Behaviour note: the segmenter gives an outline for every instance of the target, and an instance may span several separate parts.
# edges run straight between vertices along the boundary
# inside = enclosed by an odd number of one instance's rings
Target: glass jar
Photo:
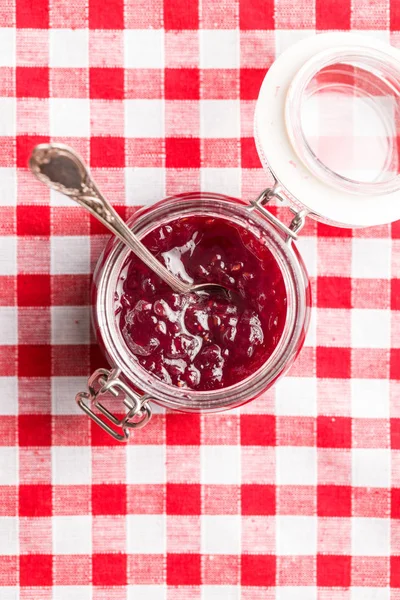
[[[169,198],[136,213],[128,222],[137,236],[143,237],[155,228],[183,216],[221,217],[250,231],[266,245],[279,265],[286,287],[287,313],[284,331],[273,353],[259,369],[245,379],[229,387],[208,391],[198,391],[170,386],[147,371],[132,357],[124,341],[115,315],[114,300],[118,279],[129,250],[116,239],[110,240],[96,267],[93,286],[93,321],[99,343],[112,368],[111,372],[100,368],[89,380],[89,391],[79,393],[76,399],[81,408],[108,433],[118,440],[128,439],[130,430],[144,426],[151,416],[150,401],[171,409],[183,411],[218,411],[236,407],[257,397],[269,388],[292,364],[303,344],[309,320],[311,297],[309,281],[303,262],[293,243],[307,216],[332,224],[348,227],[376,225],[391,222],[400,217],[400,185],[397,134],[400,112],[400,60],[398,51],[365,36],[339,33],[319,35],[305,40],[291,47],[277,59],[268,72],[261,87],[255,114],[255,139],[262,165],[273,173],[276,183],[251,203],[213,193],[189,193]],[[295,216],[290,224],[283,224],[267,210],[266,205],[272,197],[289,205]],[[110,395],[116,397],[111,404],[104,403]]]

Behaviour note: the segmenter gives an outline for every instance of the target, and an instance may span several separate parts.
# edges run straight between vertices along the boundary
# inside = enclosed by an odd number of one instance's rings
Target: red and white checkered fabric
[[[89,289],[91,271],[107,238],[105,230],[70,201],[38,184],[27,171],[27,157],[35,143],[51,140],[72,144],[90,163],[96,180],[126,217],[138,206],[178,192],[203,189],[251,199],[265,187],[269,179],[260,167],[252,137],[253,109],[262,77],[276,55],[292,43],[322,30],[358,29],[400,46],[400,0],[376,0],[97,0],[1,0],[0,15],[0,600],[400,600],[400,224],[356,231],[335,229],[309,221],[298,242],[312,278],[315,306],[306,345],[289,375],[264,397],[235,412],[202,416],[158,412],[127,446],[116,444],[75,408],[74,396],[94,368],[104,365],[89,326]]]

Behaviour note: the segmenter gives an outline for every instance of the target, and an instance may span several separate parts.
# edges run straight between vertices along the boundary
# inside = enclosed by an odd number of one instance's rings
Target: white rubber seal
[[[364,35],[349,33],[327,33],[308,38],[292,46],[277,58],[267,73],[260,89],[255,112],[255,138],[260,159],[264,167],[269,169],[281,185],[288,193],[288,199],[300,204],[319,220],[347,227],[370,226],[389,223],[400,219],[400,191],[377,195],[359,195],[338,189],[316,177],[305,165],[295,152],[288,135],[285,122],[285,106],[289,87],[300,68],[318,53],[334,48],[364,47],[377,49],[400,62],[400,52],[391,46]]]

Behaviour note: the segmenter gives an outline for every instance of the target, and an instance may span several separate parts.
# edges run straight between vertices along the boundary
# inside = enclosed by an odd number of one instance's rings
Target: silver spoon
[[[187,284],[168,271],[166,267],[160,263],[136,236],[101,193],[92,179],[88,169],[79,155],[71,148],[62,144],[40,144],[34,148],[29,160],[29,166],[33,174],[50,188],[69,196],[92,214],[138,256],[154,272],[168,284],[174,291],[182,293],[204,291],[219,292],[229,296],[229,291],[225,287],[215,283]]]

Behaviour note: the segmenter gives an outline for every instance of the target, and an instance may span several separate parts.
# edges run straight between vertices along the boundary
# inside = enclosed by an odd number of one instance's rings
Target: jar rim
[[[94,280],[96,296],[93,308],[96,330],[109,361],[121,370],[126,380],[149,396],[156,404],[183,411],[212,411],[233,408],[253,399],[268,388],[290,365],[292,356],[302,343],[307,314],[304,270],[295,251],[286,243],[278,232],[263,216],[249,210],[250,206],[242,201],[218,194],[194,193],[171,197],[135,213],[128,223],[138,236],[143,236],[160,224],[190,214],[207,214],[227,218],[254,230],[258,228],[277,262],[284,278],[288,300],[285,327],[277,346],[274,351],[260,368],[245,379],[231,386],[212,391],[197,391],[166,384],[144,369],[138,362],[134,361],[116,323],[113,300],[118,277],[129,250],[118,240],[112,239],[99,261]]]

